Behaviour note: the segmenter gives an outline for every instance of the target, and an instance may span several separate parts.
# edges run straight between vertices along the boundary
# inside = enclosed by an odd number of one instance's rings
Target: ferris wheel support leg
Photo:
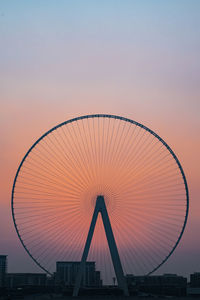
[[[78,296],[79,291],[85,268],[85,264],[87,259],[88,254],[91,242],[94,231],[95,226],[98,214],[98,211],[96,207],[95,208],[90,226],[86,242],[85,247],[83,252],[81,261],[77,277],[76,278],[75,284],[73,292],[73,296],[76,297]]]
[[[75,286],[73,292],[73,296],[78,296],[79,291],[85,268],[85,265],[87,258],[94,230],[96,224],[98,213],[100,212],[102,216],[103,222],[104,227],[108,243],[111,256],[114,268],[118,283],[119,287],[123,290],[125,296],[129,296],[129,294],[127,284],[124,275],[119,255],[113,233],[111,225],[103,196],[98,196],[96,202],[96,204],[92,219],[87,238],[80,265],[78,274],[76,279]]]
[[[110,252],[112,260],[119,287],[123,290],[125,296],[129,296],[129,294],[126,279],[125,279],[121,263],[120,258],[112,229],[110,221],[103,196],[99,196],[98,198],[99,202],[100,210],[102,217],[106,235]]]

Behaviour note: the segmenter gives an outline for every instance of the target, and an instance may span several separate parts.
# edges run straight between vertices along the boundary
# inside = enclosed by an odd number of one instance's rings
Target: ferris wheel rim
[[[162,143],[170,153],[174,159],[181,173],[183,179],[185,191],[186,199],[186,210],[185,214],[184,221],[182,228],[175,244],[169,253],[162,261],[159,265],[158,265],[151,271],[144,275],[149,275],[153,273],[164,264],[167,260],[172,254],[177,247],[180,241],[185,229],[187,223],[189,211],[189,191],[187,182],[186,177],[181,164],[176,155],[169,145],[156,133],[152,130],[146,126],[138,122],[128,118],[111,114],[90,114],[76,117],[65,121],[53,127],[38,138],[28,150],[25,154],[19,166],[15,175],[13,184],[12,188],[11,199],[11,208],[13,223],[19,239],[24,248],[29,255],[38,266],[44,271],[50,275],[54,275],[40,264],[34,256],[32,255],[30,250],[26,246],[21,236],[15,219],[14,204],[14,198],[15,186],[17,181],[18,175],[20,171],[22,166],[29,154],[39,142],[49,134],[54,131],[61,127],[70,123],[75,122],[81,120],[95,118],[107,118],[116,119],[127,122],[131,123],[147,131]]]

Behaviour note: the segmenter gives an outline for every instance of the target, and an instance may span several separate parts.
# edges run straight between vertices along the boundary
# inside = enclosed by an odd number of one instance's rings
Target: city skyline
[[[144,5],[127,1],[126,5],[110,3],[94,4],[87,0],[84,5],[79,2],[77,6],[69,2],[56,5],[50,1],[48,9],[44,3],[40,8],[32,2],[26,4],[22,0],[18,6],[3,1],[0,8],[1,33],[2,37],[1,71],[1,104],[2,108],[1,147],[2,154],[0,231],[1,235],[0,254],[8,254],[10,263],[8,267],[11,272],[21,269],[25,271],[40,271],[31,260],[20,244],[12,224],[10,201],[12,185],[17,168],[23,156],[30,146],[46,131],[55,125],[70,118],[90,113],[109,113],[131,118],[151,128],[168,142],[179,158],[187,178],[190,192],[190,210],[188,223],[180,244],[168,262],[160,269],[158,273],[176,273],[185,275],[200,270],[198,255],[200,248],[200,243],[198,239],[199,217],[199,171],[198,164],[199,142],[199,111],[200,107],[199,96],[199,49],[200,43],[198,2],[176,1],[158,5],[154,0]]]
[[[24,296],[36,293],[39,300],[45,294],[48,298],[48,294],[52,298],[57,294],[65,296],[72,296],[73,290],[79,270],[80,261],[60,261],[56,262],[56,270],[51,278],[44,273],[7,273],[6,268],[5,257],[0,256],[0,287],[3,295]],[[143,276],[136,276],[132,274],[126,274],[124,278],[127,284],[127,291],[129,297],[144,296],[148,297],[170,296],[182,296],[186,299],[191,296],[196,296],[200,294],[200,273],[190,274],[190,279],[188,282],[187,278],[176,274],[170,274]],[[113,295],[122,295],[122,287],[117,286],[115,278],[114,277],[112,285],[107,285],[102,281],[100,271],[96,270],[96,263],[93,261],[87,261],[83,270],[83,277],[78,295]],[[127,299],[127,294],[123,296]],[[73,292],[73,298],[75,295]]]

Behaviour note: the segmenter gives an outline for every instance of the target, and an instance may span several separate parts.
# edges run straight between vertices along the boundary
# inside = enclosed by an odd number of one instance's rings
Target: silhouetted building
[[[49,287],[54,287],[55,285],[55,274],[54,272],[52,276],[47,275],[46,280],[46,286]]]
[[[196,272],[192,274],[190,274],[190,286],[193,287],[200,287],[200,272]]]
[[[200,288],[198,287],[190,287],[190,285],[187,289],[187,295],[190,296],[194,297],[198,297],[199,300],[200,292]]]
[[[190,283],[187,289],[187,295],[190,296],[194,296],[199,297],[200,295],[200,272],[196,272],[192,274],[190,274]]]
[[[56,265],[56,284],[58,285],[62,285],[70,287],[75,285],[75,282],[79,268],[80,264],[80,262],[72,261],[67,261],[65,262],[57,262]],[[81,285],[85,287],[98,287],[102,285],[102,282],[100,278],[100,272],[96,270],[95,266],[95,262],[86,262],[85,268]]]
[[[134,289],[138,291],[162,295],[172,295],[177,296],[186,295],[187,283],[187,278],[182,277],[175,274],[168,274],[153,276],[136,276],[129,274],[131,275],[126,275],[126,277],[127,283],[130,289]]]
[[[33,287],[40,286],[46,286],[46,278],[47,278],[46,274],[42,273],[8,273],[7,276],[6,284],[8,288],[25,287],[29,286]]]
[[[6,276],[7,270],[7,256],[5,255],[0,255],[0,287],[4,287],[5,285]]]

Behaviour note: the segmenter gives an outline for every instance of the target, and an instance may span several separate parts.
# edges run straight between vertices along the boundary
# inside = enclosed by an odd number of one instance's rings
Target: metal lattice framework
[[[181,165],[175,154],[165,141],[154,132],[142,124],[126,118],[112,115],[99,114],[82,116],[67,121],[54,127],[38,139],[27,152],[20,164],[15,177],[12,192],[12,212],[14,224],[20,241],[30,256],[42,269],[51,274],[55,271],[55,261],[80,261],[90,224],[96,201],[97,195],[104,195],[106,205],[120,257],[124,273],[143,274],[150,274],[159,268],[169,257],[178,245],[185,228],[188,214],[189,200],[187,182]],[[114,272],[102,222],[98,218],[88,259],[96,261],[96,266],[101,272],[104,282],[111,282]]]

